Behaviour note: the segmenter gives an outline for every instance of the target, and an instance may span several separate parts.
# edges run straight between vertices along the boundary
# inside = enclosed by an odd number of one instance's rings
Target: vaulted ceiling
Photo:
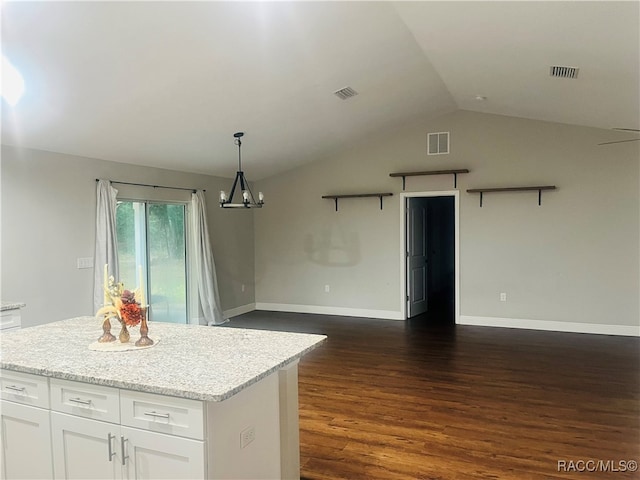
[[[613,127],[640,128],[640,2],[465,2],[2,2],[2,52],[24,77],[25,95],[14,108],[2,101],[2,143],[115,161],[232,177],[238,157],[232,133],[244,130],[243,163],[251,179],[263,178],[336,151],[361,138],[420,116],[436,116],[456,108],[609,129]],[[577,79],[554,78],[548,73],[551,65],[579,67]],[[344,101],[336,97],[333,92],[350,85],[359,95]]]

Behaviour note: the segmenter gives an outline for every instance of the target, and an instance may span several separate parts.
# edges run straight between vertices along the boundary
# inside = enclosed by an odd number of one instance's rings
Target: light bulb
[[[244,190],[242,194],[244,203],[248,203],[249,201],[249,192],[246,190]]]
[[[263,192],[259,192],[258,195],[259,202],[262,203],[264,202],[264,196]]]
[[[227,198],[226,192],[223,190],[221,190],[220,193],[220,202],[222,203],[226,202]]]

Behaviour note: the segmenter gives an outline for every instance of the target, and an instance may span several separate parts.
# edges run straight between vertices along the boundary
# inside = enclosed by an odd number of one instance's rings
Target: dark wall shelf
[[[391,177],[402,177],[403,185],[403,192],[405,189],[406,177],[417,176],[442,175],[452,174],[454,177],[454,188],[458,187],[457,186],[457,175],[462,174],[469,173],[469,169],[453,169],[449,170],[436,170],[430,171],[408,172],[397,172],[388,174]]]
[[[541,205],[541,197],[542,191],[555,190],[557,186],[553,185],[547,185],[543,186],[529,186],[507,187],[494,187],[484,188],[468,189],[467,192],[470,193],[480,193],[480,207],[484,206],[483,205],[483,193],[505,192],[526,191],[538,191],[538,205]]]
[[[351,198],[377,197],[378,197],[380,201],[380,208],[382,211],[383,205],[383,197],[391,196],[394,194],[389,192],[383,193],[374,193],[352,194],[330,195],[325,195],[321,197],[324,199],[333,199],[335,202],[335,210],[338,211],[338,199]]]

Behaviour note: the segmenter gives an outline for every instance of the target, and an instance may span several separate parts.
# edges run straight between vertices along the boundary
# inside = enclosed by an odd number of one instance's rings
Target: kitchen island
[[[149,324],[149,336],[158,343],[150,348],[121,352],[92,351],[87,347],[101,335],[101,323],[92,317],[80,317],[3,334],[0,355],[2,398],[2,477],[80,478],[299,478],[298,404],[297,399],[297,363],[302,356],[317,347],[326,337],[320,335],[158,323]],[[135,341],[138,335],[136,328],[131,330],[131,340]]]

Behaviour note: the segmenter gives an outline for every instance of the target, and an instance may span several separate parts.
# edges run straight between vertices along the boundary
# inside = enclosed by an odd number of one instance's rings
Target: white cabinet
[[[2,457],[2,463],[0,473],[1,479],[52,479],[52,462],[50,429],[48,380],[44,377],[18,372],[10,372],[3,370],[0,379],[1,396],[0,435],[0,449]],[[33,458],[39,459],[36,463]]]
[[[124,440],[125,464],[125,479],[148,479],[205,478],[206,468],[206,456],[204,436],[204,406],[202,401],[124,390],[120,390],[121,434]]]
[[[121,454],[119,448],[119,390],[114,388],[57,379],[50,379],[52,440],[53,450],[54,472],[56,479],[122,479]]]
[[[202,402],[177,398],[125,391],[114,388],[61,380],[51,379],[51,388],[51,415],[54,469],[55,479],[150,479],[205,478],[205,443],[202,439],[203,423]],[[177,436],[195,432],[201,439],[190,439]],[[148,430],[160,430],[164,433]]]
[[[125,454],[124,478],[132,480],[171,479],[200,479],[205,478],[205,443],[201,441],[171,436],[123,426],[121,430],[121,441],[124,442],[123,450]]]
[[[176,437],[74,416],[56,412],[51,412],[53,451],[56,479],[75,479],[79,480],[100,479],[196,479],[205,477],[204,442]]]
[[[2,463],[2,478],[7,480],[16,479],[52,479],[52,467],[50,427],[48,410],[2,400],[0,404],[2,410],[0,427],[2,431],[1,439]]]
[[[2,370],[2,478],[9,480],[14,478],[151,480],[168,479],[257,479],[298,478],[297,458],[297,435],[281,459],[280,423],[284,417],[291,428],[282,431],[287,437],[292,429],[297,432],[297,409],[280,402],[279,392],[282,382],[277,373],[268,376],[223,402],[210,402],[141,392]],[[287,474],[281,465],[294,465]]]
[[[99,479],[122,479],[122,459],[119,442],[119,426],[117,425],[56,412],[51,412],[52,437],[55,479],[76,479],[80,480]]]

